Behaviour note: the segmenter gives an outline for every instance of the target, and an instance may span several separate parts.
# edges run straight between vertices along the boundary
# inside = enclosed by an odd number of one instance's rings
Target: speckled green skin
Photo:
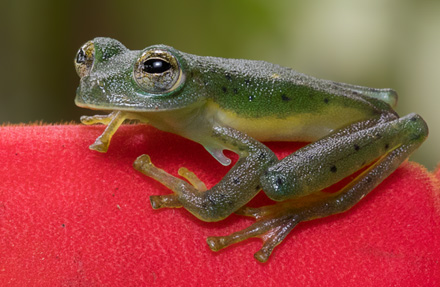
[[[142,112],[179,109],[210,99],[219,104],[221,108],[233,111],[243,117],[263,117],[268,116],[285,117],[290,115],[306,113],[318,113],[330,106],[347,106],[361,110],[366,114],[371,115],[378,114],[385,110],[391,110],[388,104],[376,99],[382,99],[394,104],[396,100],[396,93],[389,89],[377,89],[355,86],[317,79],[297,72],[292,69],[261,61],[257,61],[198,56],[184,53],[167,46],[161,45],[151,46],[146,49],[160,48],[168,50],[178,58],[186,79],[184,85],[178,89],[169,93],[160,95],[148,94],[135,84],[132,78],[133,64],[142,51],[129,51],[120,43],[115,40],[106,38],[98,38],[94,40],[96,50],[94,67],[89,79],[81,81],[77,94],[76,103],[85,106],[95,106],[101,109],[115,109]],[[101,81],[101,86],[95,85],[96,81]]]
[[[174,193],[170,195],[151,197],[153,207],[183,207],[204,221],[218,221],[234,212],[258,218],[258,222],[247,229],[225,237],[209,237],[208,242],[212,250],[218,250],[236,242],[255,236],[264,236],[264,247],[255,255],[258,260],[265,261],[275,247],[298,222],[326,216],[347,210],[374,188],[419,146],[428,135],[427,125],[420,116],[413,114],[399,118],[392,108],[397,102],[397,94],[391,89],[376,89],[317,79],[280,66],[260,61],[229,59],[191,55],[163,45],[152,46],[140,51],[130,51],[115,39],[95,38],[93,67],[82,77],[75,101],[81,107],[115,111],[108,116],[89,117],[82,119],[85,124],[102,123],[109,125],[91,148],[100,151],[106,151],[112,135],[125,119],[135,119],[152,125],[162,130],[175,133],[200,143],[222,164],[228,165],[231,161],[222,154],[225,149],[236,152],[240,158],[223,179],[208,191],[198,179],[189,180],[192,176],[184,175],[192,184],[172,176],[154,166],[148,156],[141,156],[135,163],[136,169],[168,186]],[[151,50],[163,51],[176,59],[181,76],[179,84],[164,92],[146,92],[134,78],[133,70],[140,56]],[[280,161],[260,140],[292,140],[315,141]],[[262,189],[272,200],[285,201],[277,206],[257,209],[242,207]],[[329,195],[319,191],[364,168],[364,172],[337,193]]]

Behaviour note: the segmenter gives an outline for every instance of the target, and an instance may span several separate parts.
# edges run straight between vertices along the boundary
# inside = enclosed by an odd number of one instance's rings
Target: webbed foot
[[[243,230],[231,234],[227,236],[215,236],[207,238],[207,242],[211,250],[218,251],[231,245],[250,238],[255,237],[261,238],[263,242],[262,248],[253,255],[259,262],[266,262],[274,249],[279,244],[280,244],[289,233],[302,219],[301,213],[285,208],[286,203],[284,202],[273,205],[261,207],[262,208],[253,208],[245,206],[237,211],[236,214],[253,217],[257,220],[254,224]]]

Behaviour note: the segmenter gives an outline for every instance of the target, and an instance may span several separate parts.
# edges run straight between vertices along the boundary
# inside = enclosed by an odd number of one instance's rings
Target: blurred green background
[[[440,73],[440,0],[318,0],[312,1],[266,0],[232,0],[216,1],[210,0],[130,1],[109,1],[3,0],[0,5],[1,42],[0,49],[1,64],[0,123],[28,123],[42,120],[47,123],[78,121],[80,114],[94,114],[76,107],[73,102],[78,79],[73,66],[73,59],[77,50],[84,42],[97,36],[114,37],[131,49],[141,49],[149,45],[160,43],[171,45],[185,52],[203,55],[264,60],[284,65],[317,77],[373,87],[392,87],[400,93],[398,112],[403,115],[412,112],[420,113],[430,125],[430,138],[412,158],[433,169],[440,160],[439,112]]]

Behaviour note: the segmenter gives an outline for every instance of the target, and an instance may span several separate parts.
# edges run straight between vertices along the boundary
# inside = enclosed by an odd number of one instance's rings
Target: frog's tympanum
[[[219,221],[233,213],[254,217],[257,221],[247,228],[227,236],[209,237],[206,242],[214,252],[250,237],[261,237],[264,246],[254,256],[261,262],[266,261],[274,249],[298,223],[346,211],[353,206],[395,170],[428,136],[428,128],[423,119],[415,113],[400,118],[393,109],[397,102],[397,93],[390,89],[377,89],[317,79],[269,62],[198,56],[184,53],[166,45],[154,45],[139,51],[130,51],[115,39],[97,38],[81,47],[75,59],[76,70],[81,79],[76,95],[75,103],[81,107],[112,112],[106,116],[81,117],[83,124],[106,124],[107,128],[89,148],[101,152],[106,152],[112,136],[126,119],[139,121],[200,143],[216,159],[223,165],[229,165],[231,160],[223,154],[223,150],[229,150],[239,155],[238,161],[218,184],[209,189],[191,172],[182,167],[178,173],[188,181],[177,178],[154,166],[147,155],[141,155],[134,163],[135,169],[160,182],[174,192],[168,195],[150,196],[152,208],[184,208],[202,221]],[[279,161],[263,141],[305,141],[311,143]],[[253,209],[245,205],[261,190],[278,204]],[[321,192],[325,188],[361,170],[353,180],[335,193]]]

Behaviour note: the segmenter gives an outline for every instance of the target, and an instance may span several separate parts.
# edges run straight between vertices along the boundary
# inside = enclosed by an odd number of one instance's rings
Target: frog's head
[[[163,45],[151,46],[141,51],[133,51],[129,50],[119,42],[113,39],[105,38],[96,38],[82,46],[79,50],[74,61],[77,73],[82,78],[76,94],[75,103],[81,107],[103,110],[124,110],[145,112],[175,109],[185,107],[197,101],[197,96],[193,95],[189,96],[184,91],[187,67],[184,54],[171,47]]]

